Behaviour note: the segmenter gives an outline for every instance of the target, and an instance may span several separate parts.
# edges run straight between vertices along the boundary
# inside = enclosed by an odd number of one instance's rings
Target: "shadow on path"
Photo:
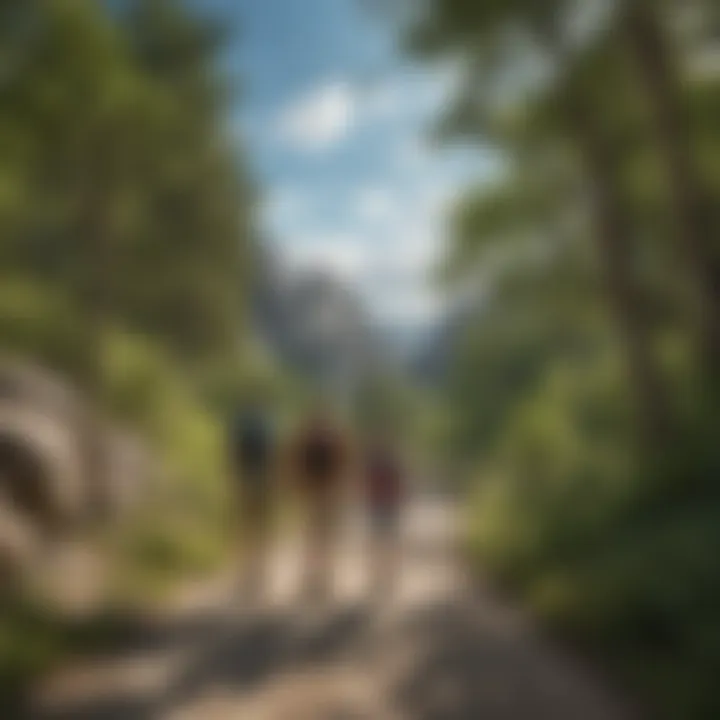
[[[417,720],[581,720],[623,720],[630,716],[618,707],[610,704],[603,690],[589,684],[578,669],[559,659],[529,635],[526,628],[521,630],[495,616],[483,613],[481,606],[456,601],[425,608],[407,619],[399,632],[415,639],[416,655],[411,668],[403,674],[392,690],[393,703],[403,716]]]
[[[226,690],[238,696],[257,689],[291,667],[309,668],[337,661],[350,651],[365,632],[368,614],[361,606],[331,612],[322,619],[311,622],[294,612],[234,618],[217,614],[194,616],[183,621],[148,625],[142,634],[142,625],[135,626],[123,645],[123,650],[113,655],[113,661],[125,658],[131,663],[149,653],[170,651],[183,643],[192,650],[181,670],[160,691],[148,692],[122,690],[68,703],[41,711],[28,712],[23,715],[24,720],[141,720],[164,717],[175,709],[190,705],[210,690]]]

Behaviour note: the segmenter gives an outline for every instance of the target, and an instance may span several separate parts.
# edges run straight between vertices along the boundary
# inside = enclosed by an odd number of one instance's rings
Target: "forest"
[[[440,397],[448,416],[441,445],[467,474],[470,545],[479,565],[491,569],[509,591],[524,598],[546,620],[582,646],[592,648],[634,688],[641,690],[661,716],[710,719],[720,712],[715,684],[720,658],[717,549],[720,544],[718,346],[720,335],[720,132],[720,89],[717,3],[629,0],[615,2],[434,0],[419,8],[396,2],[398,32],[409,54],[428,63],[454,62],[460,70],[456,100],[434,128],[439,141],[476,144],[500,153],[503,169],[496,181],[469,188],[448,218],[448,250],[438,271],[438,281],[467,295],[454,355]]]
[[[437,143],[490,149],[502,166],[493,180],[466,188],[446,218],[446,244],[433,281],[457,301],[458,322],[442,337],[445,372],[429,389],[403,376],[364,394],[358,412],[370,426],[391,414],[423,462],[444,469],[461,501],[470,562],[556,634],[595,659],[660,718],[710,720],[720,717],[717,677],[720,661],[720,198],[720,6],[713,0],[396,0],[379,10],[410,62],[426,69],[450,63],[458,80],[455,101],[428,131]],[[290,369],[265,362],[251,321],[258,242],[257,203],[261,194],[229,110],[242,86],[220,68],[227,27],[181,0],[0,0],[0,350],[67,377],[93,406],[141,436],[171,480],[127,527],[93,529],[114,549],[119,588],[130,594],[149,594],[181,570],[218,567],[230,548],[222,459],[223,423],[230,408],[259,386],[283,410],[301,406],[309,391]],[[3,605],[0,620],[0,693],[45,666],[58,652],[88,638],[40,621],[32,608]],[[102,475],[104,460],[89,437],[86,460]]]
[[[156,474],[169,478],[128,527],[117,528],[103,515],[89,519],[90,531],[105,537],[118,559],[111,564],[123,591],[146,594],[182,569],[216,565],[227,544],[225,485],[222,474],[222,417],[257,365],[244,328],[250,253],[255,231],[252,215],[255,193],[240,146],[228,129],[227,117],[235,86],[218,68],[226,32],[218,21],[169,0],[101,3],[83,0],[0,2],[0,345],[4,359],[20,358],[68,380],[102,415],[133,431],[158,460]],[[3,688],[45,664],[61,645],[77,641],[33,609],[4,607],[0,661]],[[92,423],[78,431],[88,436],[86,459],[95,475],[108,471],[93,435]]]

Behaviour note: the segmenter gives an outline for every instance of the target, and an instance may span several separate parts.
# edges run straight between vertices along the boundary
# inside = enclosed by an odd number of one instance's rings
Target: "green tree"
[[[235,150],[226,129],[228,84],[219,72],[217,58],[222,39],[214,24],[181,2],[125,3],[109,12],[107,4],[87,0],[36,0],[22,4],[2,3],[2,51],[11,60],[0,82],[0,251],[5,279],[36,286],[48,306],[66,307],[74,319],[74,353],[62,352],[63,361],[96,405],[105,403],[108,341],[115,332],[129,332],[146,336],[191,377],[210,364],[231,359],[244,332],[242,320],[246,268],[244,249],[252,233],[252,193],[241,154]],[[88,465],[91,476],[102,475],[102,455],[88,417]],[[57,337],[50,314],[43,333]],[[40,358],[57,362],[59,354]],[[34,350],[48,345],[35,341]]]
[[[611,41],[600,29],[588,39],[576,39],[567,20],[574,4],[564,1],[540,3],[522,1],[467,3],[460,0],[441,0],[430,4],[416,26],[412,44],[422,54],[447,54],[458,59],[466,69],[466,86],[455,121],[460,128],[487,137],[502,141],[512,155],[531,146],[551,147],[556,154],[574,157],[579,173],[575,180],[582,189],[581,200],[587,208],[609,302],[626,355],[629,384],[636,397],[637,412],[643,434],[652,443],[660,443],[671,425],[668,393],[654,354],[645,310],[646,300],[635,276],[632,263],[634,237],[627,204],[619,183],[620,164],[619,149],[603,117],[602,106],[609,99],[601,90],[608,88],[607,65],[616,72]],[[509,106],[524,115],[519,137],[492,135],[499,109],[505,115]],[[533,73],[533,66],[543,69]]]
[[[690,108],[677,65],[678,54],[673,52],[663,9],[681,11],[678,3],[659,3],[646,0],[628,0],[621,5],[619,23],[626,34],[629,47],[635,60],[641,82],[650,99],[655,130],[670,187],[669,198],[675,214],[678,240],[694,279],[700,300],[703,340],[711,369],[715,371],[720,360],[720,273],[715,237],[718,230],[712,210],[717,201],[703,184],[696,162]]]

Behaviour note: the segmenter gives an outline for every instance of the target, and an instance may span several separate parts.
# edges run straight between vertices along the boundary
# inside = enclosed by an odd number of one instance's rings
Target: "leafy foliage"
[[[217,21],[179,0],[129,0],[120,4],[90,0],[28,0],[22,3],[0,1],[0,329],[2,349],[58,370],[72,380],[90,400],[119,426],[129,427],[141,438],[157,477],[156,490],[144,501],[153,520],[139,518],[122,533],[118,563],[130,562],[128,573],[160,572],[154,548],[173,538],[171,570],[196,568],[198,554],[208,561],[219,558],[227,530],[220,408],[210,388],[215,368],[223,367],[237,385],[248,381],[250,364],[243,351],[248,246],[253,240],[253,190],[239,143],[226,128],[232,88],[218,61],[225,37]]]
[[[710,558],[717,553],[720,509],[715,481],[720,456],[708,434],[718,413],[717,364],[711,360],[720,314],[707,269],[714,267],[718,229],[702,208],[718,203],[716,134],[708,126],[720,91],[717,74],[695,74],[691,60],[704,49],[704,37],[673,26],[674,17],[688,10],[709,21],[713,4],[700,1],[689,6],[633,0],[617,3],[433,0],[410,14],[409,49],[428,60],[443,56],[456,63],[461,81],[457,102],[440,124],[446,136],[475,140],[505,158],[504,172],[496,180],[469,190],[450,219],[451,243],[441,270],[443,282],[469,296],[474,303],[444,388],[451,429],[447,442],[471,467],[471,541],[478,557],[555,624],[592,644],[618,672],[626,674],[667,717],[716,717],[719,707],[710,679],[720,657],[716,589],[720,584]]]

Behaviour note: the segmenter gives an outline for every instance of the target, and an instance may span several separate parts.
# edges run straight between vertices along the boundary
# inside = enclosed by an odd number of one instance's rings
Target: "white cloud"
[[[370,186],[360,189],[355,198],[355,204],[358,217],[362,220],[373,223],[381,222],[389,220],[393,215],[396,209],[394,202],[393,194],[387,189],[381,186]]]
[[[393,74],[387,76],[364,91],[361,96],[361,113],[368,120],[408,119],[421,122],[435,115],[442,105],[447,104],[456,83],[457,71],[453,68],[452,74],[446,69],[434,73],[422,72],[412,69],[404,68]]]
[[[448,87],[448,73],[431,75],[405,71],[389,76],[379,82],[368,86],[342,79],[328,80],[317,85],[308,92],[293,100],[282,109],[275,123],[277,134],[282,141],[295,150],[306,152],[321,152],[330,149],[346,139],[353,129],[370,124],[385,123],[406,119],[417,119],[434,114],[447,95]]]
[[[312,152],[319,152],[330,148],[343,140],[350,130],[355,120],[356,98],[352,88],[348,83],[341,81],[332,81],[314,88],[310,93],[290,103],[281,113],[277,123],[277,127],[280,138],[297,150]]]
[[[396,147],[396,159],[397,169],[402,172],[410,173],[417,172],[427,172],[434,160],[426,139],[413,134],[405,137],[402,142],[398,143]]]
[[[367,272],[372,260],[372,249],[361,237],[348,233],[319,233],[292,239],[294,240],[282,242],[282,254],[285,261],[292,271],[320,271],[335,275],[345,281],[357,284]]]
[[[408,89],[396,79],[392,79],[377,84],[364,91],[361,98],[362,112],[367,121],[379,121],[388,120],[401,115],[404,110],[408,111]]]
[[[292,186],[288,186],[275,189],[265,195],[262,205],[262,216],[268,227],[272,230],[278,230],[297,224],[306,214],[308,207],[308,199],[302,191]]]
[[[432,267],[438,253],[439,240],[436,235],[428,232],[421,228],[410,228],[406,234],[397,236],[395,240],[389,244],[385,251],[385,267],[417,277],[422,278]]]

